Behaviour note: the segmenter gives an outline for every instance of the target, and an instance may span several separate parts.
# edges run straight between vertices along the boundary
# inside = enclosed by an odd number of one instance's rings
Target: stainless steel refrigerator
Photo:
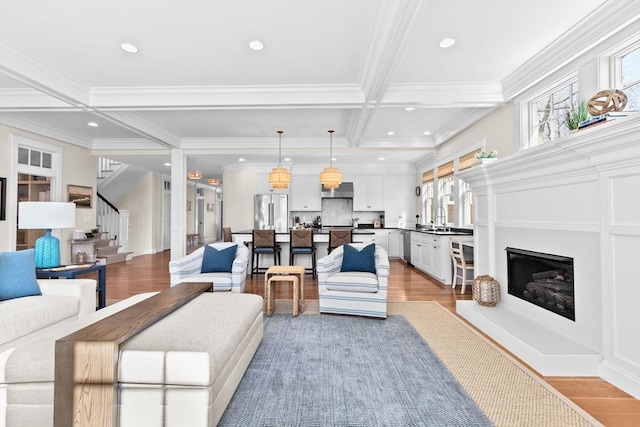
[[[288,210],[288,196],[284,194],[259,194],[255,196],[254,215],[254,229],[274,229],[278,232],[287,232],[289,227]]]

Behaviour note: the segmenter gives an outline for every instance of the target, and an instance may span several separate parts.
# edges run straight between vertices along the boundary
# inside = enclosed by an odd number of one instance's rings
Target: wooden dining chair
[[[473,277],[474,265],[472,260],[465,260],[463,252],[462,241],[454,237],[450,237],[450,251],[453,263],[454,274],[452,284],[452,291],[454,291],[459,278],[461,281],[461,293],[464,294],[466,287],[468,281],[473,281]],[[470,278],[467,278],[467,272],[471,272]]]

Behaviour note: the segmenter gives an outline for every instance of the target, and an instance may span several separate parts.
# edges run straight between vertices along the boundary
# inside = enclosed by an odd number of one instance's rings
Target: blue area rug
[[[492,426],[490,422],[406,319],[401,316],[389,316],[386,320],[332,315],[276,315],[265,319],[263,340],[220,422],[219,426],[276,426],[280,427],[299,426]]]

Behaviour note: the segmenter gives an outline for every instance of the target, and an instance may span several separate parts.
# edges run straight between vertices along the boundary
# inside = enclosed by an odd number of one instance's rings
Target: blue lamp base
[[[51,268],[60,266],[60,243],[59,239],[51,235],[51,229],[47,229],[44,235],[38,238],[35,242],[35,264],[36,268]]]

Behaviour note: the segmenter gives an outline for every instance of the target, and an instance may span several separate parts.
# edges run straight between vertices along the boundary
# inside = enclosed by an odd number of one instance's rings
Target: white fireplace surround
[[[640,115],[634,114],[602,125],[580,131],[560,140],[522,151],[510,157],[466,170],[459,175],[473,189],[475,210],[474,237],[476,275],[491,274],[501,285],[501,303],[495,307],[482,307],[474,301],[457,301],[457,312],[542,374],[548,376],[599,376],[640,399]],[[507,265],[506,246],[574,258],[576,320],[572,321],[507,293]]]

